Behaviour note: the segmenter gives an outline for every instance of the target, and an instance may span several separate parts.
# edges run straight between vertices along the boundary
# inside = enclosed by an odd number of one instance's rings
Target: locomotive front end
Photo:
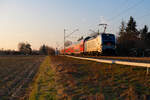
[[[107,55],[111,55],[109,54],[114,55],[115,55],[115,50],[116,46],[115,43],[116,45],[115,41],[116,43],[115,36],[114,34],[108,34],[104,33],[101,35],[102,43],[102,50],[103,54]]]

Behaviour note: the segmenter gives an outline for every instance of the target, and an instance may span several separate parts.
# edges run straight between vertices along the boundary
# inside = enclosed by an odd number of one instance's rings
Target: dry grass
[[[72,58],[60,56],[52,56],[51,58],[47,57],[41,66],[37,76],[33,85],[32,91],[30,96],[30,100],[150,100],[150,75],[146,75],[146,69],[144,68],[125,66],[104,64],[90,61],[74,59]]]
[[[146,69],[144,68],[125,66],[117,65],[113,65],[98,63],[89,61],[81,60],[74,59],[66,57],[59,56],[57,57],[52,57],[51,59],[53,63],[52,64],[54,70],[56,74],[55,77],[57,85],[58,100],[149,100],[150,98],[150,76],[146,74]]]

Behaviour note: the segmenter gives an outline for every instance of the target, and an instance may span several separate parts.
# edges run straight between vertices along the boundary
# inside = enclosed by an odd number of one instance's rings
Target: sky
[[[118,33],[120,24],[123,19],[126,22],[128,22],[130,16],[133,16],[137,22],[137,28],[139,29],[143,27],[143,25],[148,25],[150,28],[150,0],[0,0],[0,48],[7,49],[13,49],[17,50],[19,42],[27,42],[31,44],[33,49],[38,49],[43,43],[50,46],[59,48],[63,46],[64,30],[66,28],[66,34],[69,34],[78,28],[80,30],[75,32],[71,36],[66,39],[75,41],[78,38],[82,36],[86,36],[92,32],[88,30],[98,31],[97,30],[103,31],[102,27],[97,26],[101,23],[105,23],[108,24],[107,31],[108,33],[112,33],[116,35]]]

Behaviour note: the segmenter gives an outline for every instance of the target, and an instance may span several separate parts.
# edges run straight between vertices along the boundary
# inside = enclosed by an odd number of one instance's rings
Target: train
[[[60,52],[62,54],[67,54],[71,55],[70,54],[74,55],[76,54],[91,55],[108,55],[112,54],[111,55],[115,54],[116,46],[116,39],[114,34],[108,33],[97,33],[96,35],[88,36],[66,47],[64,48],[66,49],[61,49]]]

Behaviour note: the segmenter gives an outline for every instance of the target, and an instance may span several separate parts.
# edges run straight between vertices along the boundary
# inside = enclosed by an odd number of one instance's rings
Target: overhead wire
[[[138,17],[135,19],[140,19],[146,17],[150,15],[150,12],[146,14]]]
[[[117,18],[126,13],[127,13],[127,12],[132,10],[138,6],[142,3],[143,3],[144,0],[140,0],[140,1],[136,3],[130,7],[129,7],[126,9],[117,14],[113,17],[108,20],[111,21],[111,22],[115,20]]]
[[[124,10],[114,16],[108,20],[111,24],[113,22],[118,20],[115,20],[119,18],[117,17],[123,16],[121,15],[125,14],[130,11],[142,4],[144,1],[145,0],[140,0],[136,3],[135,3]],[[113,25],[110,26],[113,27],[112,29],[114,29],[115,26]],[[116,30],[116,32],[117,32],[117,31]]]
[[[114,12],[119,9],[117,8],[119,7],[123,7],[123,8],[127,6],[130,0],[123,0],[121,4],[122,5],[120,5],[112,11]],[[107,22],[109,29],[106,30],[112,31],[113,29],[110,24],[111,21],[110,21],[106,19],[106,21],[110,22],[108,24]]]

